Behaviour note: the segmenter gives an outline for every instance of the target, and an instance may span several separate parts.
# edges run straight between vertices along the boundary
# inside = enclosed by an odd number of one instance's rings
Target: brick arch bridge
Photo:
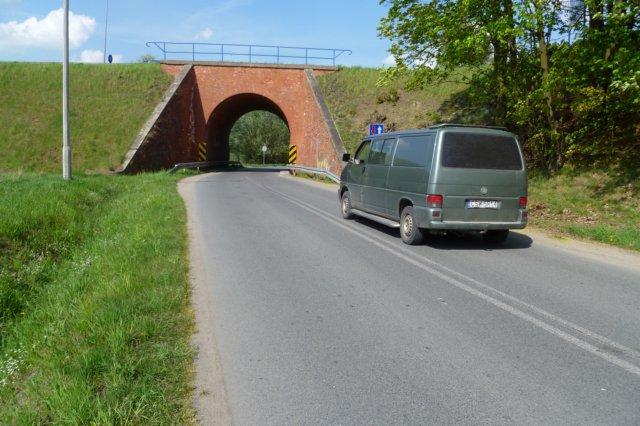
[[[174,77],[174,81],[128,152],[120,170],[127,173],[164,169],[183,162],[194,162],[199,160],[200,145],[206,146],[207,161],[225,161],[229,159],[229,135],[234,124],[243,115],[254,110],[264,110],[276,114],[288,125],[290,132],[290,143],[298,148],[298,164],[329,169],[338,174],[342,167],[341,157],[345,149],[325,104],[316,79],[318,75],[336,71],[336,68],[289,65],[218,63],[185,63],[166,62],[162,64],[163,70]]]

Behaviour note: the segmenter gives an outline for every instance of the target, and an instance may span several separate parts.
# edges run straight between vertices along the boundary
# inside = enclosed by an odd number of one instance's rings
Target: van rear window
[[[442,153],[442,163],[443,167],[503,170],[522,170],[522,162],[516,141],[513,137],[497,135],[470,133],[448,132],[444,134]]]

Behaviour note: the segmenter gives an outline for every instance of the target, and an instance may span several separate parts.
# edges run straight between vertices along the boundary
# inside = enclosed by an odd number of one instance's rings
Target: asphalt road
[[[450,424],[640,424],[640,262],[626,266],[572,252],[571,249],[541,243],[522,233],[513,233],[502,249],[488,247],[478,239],[439,237],[420,247],[404,246],[396,232],[365,220],[344,221],[339,215],[336,193],[316,184],[265,172],[235,172],[205,175],[187,183],[191,195],[189,206],[198,223],[195,230],[202,250],[203,283],[213,317],[197,327],[208,331],[211,344],[216,345],[230,414],[235,424]]]

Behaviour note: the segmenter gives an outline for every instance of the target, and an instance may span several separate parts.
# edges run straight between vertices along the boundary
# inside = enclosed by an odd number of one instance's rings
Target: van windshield
[[[499,135],[455,132],[446,132],[444,136],[442,151],[442,167],[505,170],[522,170],[522,161],[516,141],[513,137]]]

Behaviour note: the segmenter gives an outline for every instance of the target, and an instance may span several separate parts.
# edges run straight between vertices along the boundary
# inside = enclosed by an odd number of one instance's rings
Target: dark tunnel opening
[[[254,111],[265,111],[273,114],[280,118],[288,128],[288,121],[281,108],[273,101],[261,95],[250,93],[245,93],[232,96],[219,104],[212,113],[207,123],[208,141],[208,161],[229,161],[230,157],[230,137],[232,129],[238,120],[244,115]]]

